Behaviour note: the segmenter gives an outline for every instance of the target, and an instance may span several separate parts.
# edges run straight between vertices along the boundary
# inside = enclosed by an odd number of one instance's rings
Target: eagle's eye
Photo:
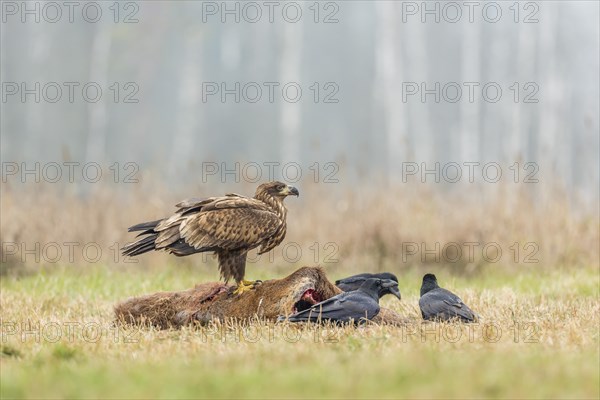
[[[285,185],[281,184],[279,185],[277,185],[276,188],[277,191],[282,191],[285,187]]]

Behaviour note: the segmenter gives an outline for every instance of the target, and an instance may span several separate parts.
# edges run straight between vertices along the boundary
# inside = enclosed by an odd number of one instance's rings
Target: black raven
[[[433,320],[448,321],[452,319],[457,318],[464,322],[474,322],[477,318],[476,314],[466,305],[462,301],[459,297],[447,290],[439,287],[436,276],[432,274],[426,274],[423,278],[420,294],[419,304],[423,319],[428,320]]]
[[[397,277],[391,273],[386,272],[384,273],[379,273],[375,274],[371,273],[364,273],[352,276],[342,279],[335,281],[336,286],[345,292],[353,291],[359,288],[366,279],[372,278],[387,279],[395,281],[397,284],[398,280]]]
[[[370,278],[365,281],[357,290],[341,293],[322,302],[315,304],[309,308],[300,312],[290,315],[287,319],[292,322],[313,322],[330,321],[338,323],[345,323],[354,322],[355,324],[362,322],[366,319],[370,320],[380,312],[379,299],[384,295],[389,293],[394,295],[400,299],[401,296],[396,282],[389,279]],[[277,321],[284,321],[286,318],[282,316]]]

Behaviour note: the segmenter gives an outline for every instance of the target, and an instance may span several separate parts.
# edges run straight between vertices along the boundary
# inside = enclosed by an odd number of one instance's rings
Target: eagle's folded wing
[[[276,232],[283,222],[275,213],[268,211],[249,207],[247,208],[236,208],[214,209],[191,215],[182,221],[179,228],[180,237],[189,245],[201,251],[217,248],[230,251],[241,249],[249,250],[256,247]]]
[[[157,234],[155,249],[165,249],[170,250],[177,255],[186,255],[203,251],[212,251],[222,247],[223,250],[233,250],[242,247],[256,247],[255,239],[259,243],[274,233],[279,225],[285,223],[263,203],[254,199],[240,196],[226,196],[201,199],[188,199],[177,204],[178,211],[168,218],[161,221],[154,229]]]

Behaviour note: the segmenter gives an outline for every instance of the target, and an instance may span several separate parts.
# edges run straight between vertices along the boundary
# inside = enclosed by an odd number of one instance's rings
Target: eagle
[[[136,256],[154,250],[164,250],[179,257],[204,252],[212,252],[217,255],[221,278],[227,283],[233,277],[238,286],[234,293],[239,294],[254,287],[256,282],[244,281],[247,252],[260,246],[258,254],[266,253],[281,243],[286,236],[286,222],[287,210],[282,201],[289,195],[299,196],[298,189],[278,181],[260,184],[257,189],[253,198],[231,193],[221,197],[211,197],[202,199],[194,198],[182,201],[176,205],[177,209],[174,214],[167,218],[142,223],[129,227],[128,232],[141,232],[137,236],[142,238],[121,248],[123,256]]]

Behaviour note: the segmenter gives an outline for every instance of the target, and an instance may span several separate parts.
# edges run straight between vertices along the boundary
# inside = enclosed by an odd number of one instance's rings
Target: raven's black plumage
[[[419,304],[423,319],[428,320],[435,320],[446,321],[458,318],[464,322],[473,322],[477,319],[477,315],[466,305],[462,301],[458,296],[447,290],[440,287],[434,274],[426,274],[423,278],[423,282],[421,287]]]
[[[371,278],[387,279],[395,281],[397,284],[398,279],[395,275],[391,273],[386,272],[384,273],[364,273],[355,275],[342,279],[335,281],[336,286],[345,292],[356,290],[368,279]]]
[[[342,293],[312,306],[308,309],[302,311],[291,315],[286,319],[292,322],[313,322],[330,321],[338,323],[346,323],[353,322],[356,324],[365,320],[369,320],[376,316],[380,311],[379,300],[383,295],[390,293],[400,298],[400,293],[398,289],[397,282],[387,279],[382,279],[372,278],[367,280],[356,290]],[[280,317],[279,320],[285,320],[285,317]]]

